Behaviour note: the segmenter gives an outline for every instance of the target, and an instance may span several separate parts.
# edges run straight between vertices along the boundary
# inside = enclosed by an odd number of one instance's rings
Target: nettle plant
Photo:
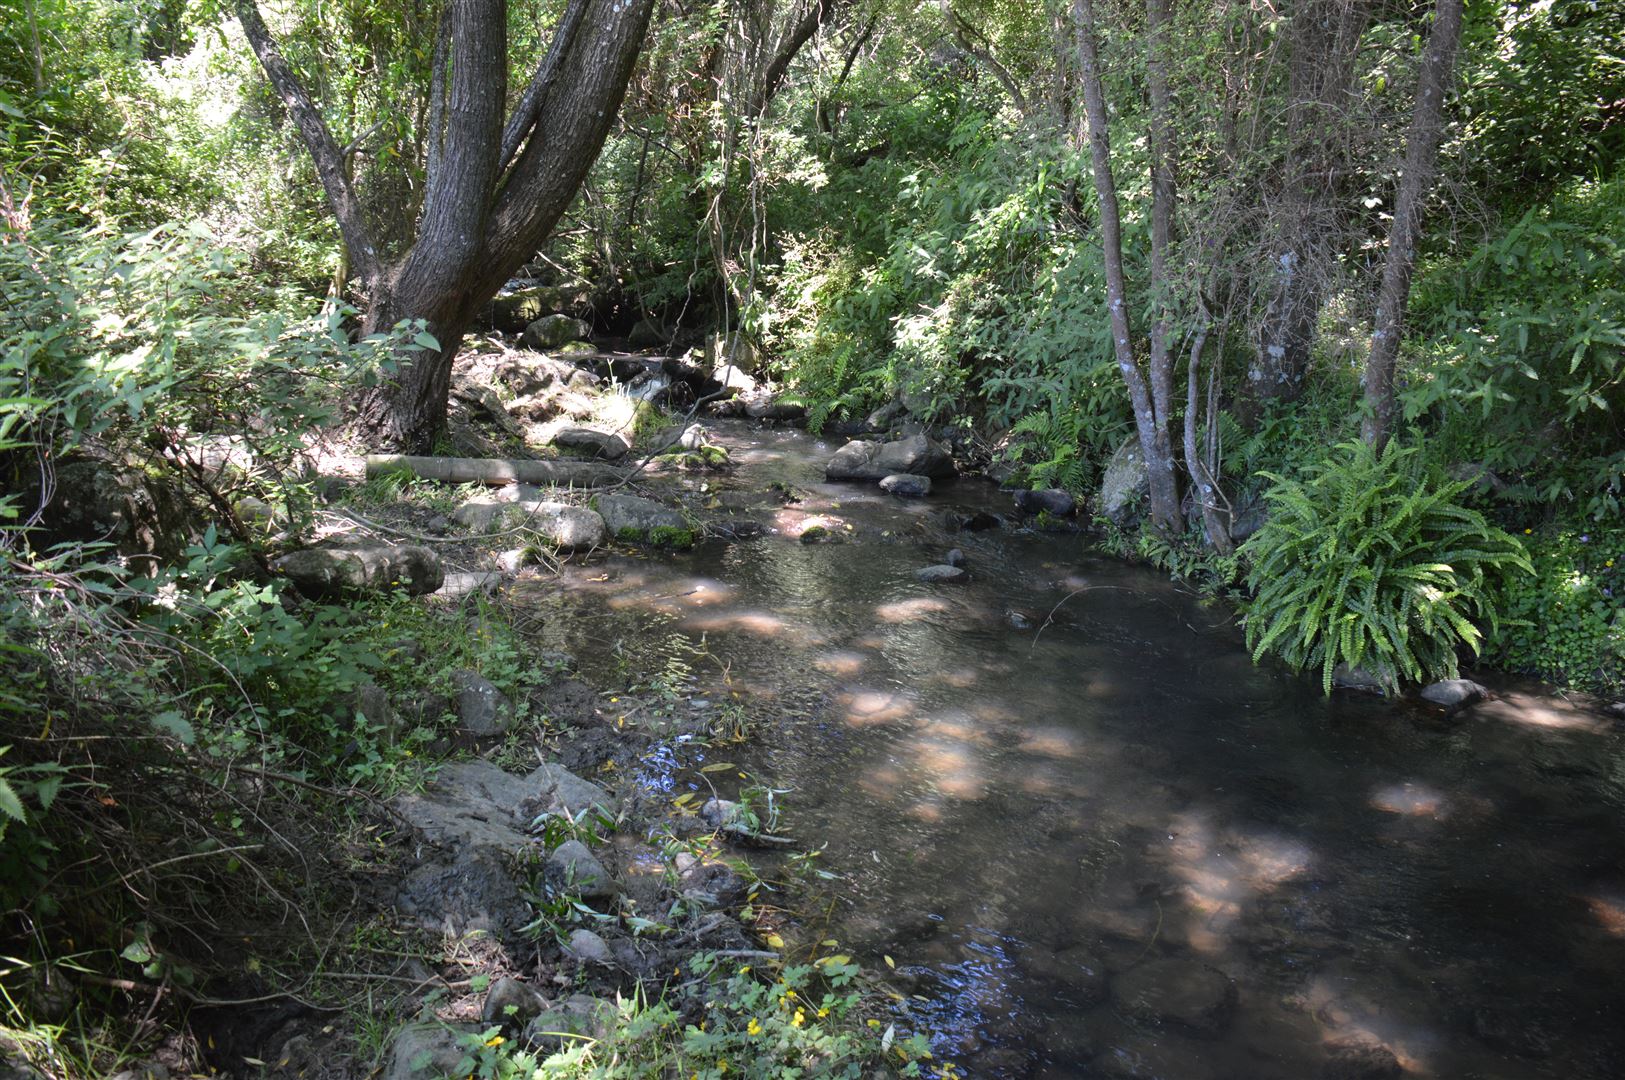
[[[1483,641],[1482,623],[1494,634],[1498,624],[1496,575],[1533,570],[1520,542],[1456,501],[1471,483],[1447,481],[1425,461],[1417,447],[1403,448],[1392,442],[1379,454],[1363,443],[1342,443],[1328,459],[1308,467],[1302,481],[1267,473],[1270,520],[1241,550],[1250,567],[1247,583],[1254,595],[1245,607],[1247,639],[1255,660],[1273,652],[1296,670],[1317,669],[1328,694],[1338,664],[1368,670],[1394,690],[1403,679],[1418,682],[1457,675],[1458,647],[1477,654]]]

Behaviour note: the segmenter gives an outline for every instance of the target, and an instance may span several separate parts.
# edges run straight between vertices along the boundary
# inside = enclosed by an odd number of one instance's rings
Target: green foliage
[[[596,1037],[570,1036],[560,1050],[546,1056],[514,1048],[495,1027],[465,1035],[461,1041],[466,1053],[453,1075],[522,1080],[552,1077],[603,1080],[638,1080],[655,1075],[720,1080],[729,1077],[823,1077],[922,1076],[932,1054],[923,1035],[898,1036],[896,1029],[864,1014],[859,968],[843,955],[824,956],[813,963],[786,966],[775,978],[748,965],[701,953],[687,962],[691,978],[658,1002],[638,993],[618,1001]],[[684,1022],[685,1014],[703,1017],[696,1023]],[[953,1075],[952,1066],[945,1066],[941,1075]]]
[[[1519,542],[1456,501],[1469,484],[1443,481],[1415,448],[1401,448],[1392,441],[1379,457],[1364,443],[1343,444],[1335,457],[1308,469],[1302,482],[1268,473],[1270,520],[1241,550],[1250,567],[1246,583],[1255,593],[1245,607],[1248,642],[1255,659],[1272,652],[1297,670],[1317,669],[1329,694],[1333,670],[1339,663],[1371,671],[1393,688],[1402,679],[1420,681],[1456,675],[1458,645],[1478,653],[1484,636],[1474,622],[1487,624],[1492,637],[1499,629],[1495,577],[1514,569],[1530,572],[1529,560]]]
[[[1625,410],[1625,178],[1573,186],[1528,212],[1474,250],[1464,262],[1439,265],[1420,282],[1416,302],[1422,326],[1432,335],[1402,397],[1408,419],[1435,418],[1443,441],[1457,458],[1482,464],[1516,482],[1516,497],[1544,502],[1579,501],[1586,515],[1598,521],[1619,515],[1625,493],[1625,453],[1619,437],[1619,417]]]
[[[1560,527],[1524,530],[1523,543],[1529,552],[1534,574],[1513,576],[1502,586],[1501,603],[1506,619],[1486,643],[1487,652],[1507,668],[1598,693],[1618,693],[1625,688],[1625,528],[1571,524]]]

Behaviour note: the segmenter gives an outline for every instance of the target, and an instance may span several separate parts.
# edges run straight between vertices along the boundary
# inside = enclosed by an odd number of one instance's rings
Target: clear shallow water
[[[843,879],[826,933],[871,954],[892,956],[917,982],[916,1013],[971,1076],[1300,1078],[1376,1076],[1395,1059],[1408,1075],[1445,1078],[1625,1077],[1625,735],[1601,718],[1530,688],[1503,684],[1501,698],[1448,722],[1408,705],[1320,693],[1314,682],[1250,663],[1229,616],[1146,572],[1091,553],[1085,538],[1014,530],[954,531],[944,512],[1010,512],[1009,499],[982,482],[959,481],[924,501],[899,502],[865,486],[822,484],[822,462],[839,445],[798,433],[722,428],[742,468],[703,497],[741,506],[769,527],[759,539],[646,559],[619,557],[566,568],[563,587],[535,592],[557,642],[607,673],[613,646],[679,634],[706,647],[701,679],[716,684],[724,667],[750,712],[768,717],[747,760],[791,794],[789,829]],[[924,586],[912,574],[959,546],[973,579],[961,586]],[[803,545],[794,535],[814,519],[849,541]],[[1234,982],[1234,1000],[1201,992],[1214,969]],[[1133,986],[1149,977],[1163,1008],[1136,1007]],[[803,499],[786,507],[765,492],[771,482],[792,484]]]

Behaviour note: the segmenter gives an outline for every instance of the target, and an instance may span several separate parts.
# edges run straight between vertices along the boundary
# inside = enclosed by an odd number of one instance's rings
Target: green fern
[[[1484,639],[1479,625],[1498,626],[1491,576],[1513,569],[1533,572],[1527,556],[1517,539],[1487,523],[1482,515],[1455,502],[1471,483],[1446,481],[1426,465],[1418,450],[1391,443],[1380,457],[1362,442],[1338,446],[1335,457],[1311,469],[1303,482],[1267,473],[1270,519],[1240,552],[1250,565],[1247,582],[1254,595],[1246,607],[1247,640],[1255,661],[1271,651],[1297,670],[1318,669],[1327,694],[1338,664],[1369,670],[1393,689],[1402,679],[1418,682],[1457,674],[1457,648],[1464,646],[1476,656]]]
[[[1021,418],[1011,429],[1011,454],[1015,460],[1027,462],[1029,480],[1034,488],[1058,488],[1076,493],[1081,492],[1088,480],[1088,468],[1081,448],[1082,416],[1077,409],[1053,399],[1048,409],[1035,411]]]

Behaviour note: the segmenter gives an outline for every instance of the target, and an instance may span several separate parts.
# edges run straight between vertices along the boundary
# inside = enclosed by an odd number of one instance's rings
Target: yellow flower
[[[486,1041],[484,1045],[487,1047],[498,1047],[506,1041],[504,1037],[497,1035]]]
[[[821,1019],[826,1018],[830,1012],[830,1008],[826,1006],[819,1009],[817,1015]]]
[[[1532,535],[1532,528],[1525,528],[1523,531],[1525,535]]]
[[[747,1026],[747,1034],[754,1036],[761,1032],[762,1027],[758,1019],[753,1017],[749,1022]]]
[[[797,1009],[791,1022],[793,1027],[799,1027],[803,1025],[805,1021],[805,1014],[803,1010]]]

